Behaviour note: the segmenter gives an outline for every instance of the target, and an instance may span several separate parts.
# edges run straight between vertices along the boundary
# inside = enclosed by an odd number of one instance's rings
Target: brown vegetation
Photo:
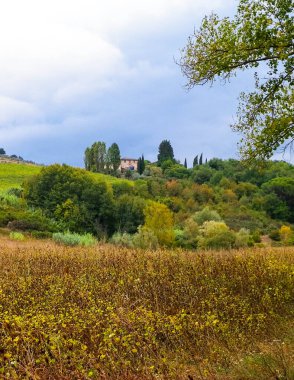
[[[292,324],[294,295],[293,282],[294,248],[259,249],[200,253],[168,250],[148,251],[132,250],[105,245],[88,248],[74,248],[60,247],[49,241],[35,241],[11,242],[6,236],[0,239],[0,378],[7,379],[230,379],[292,379],[293,334]]]

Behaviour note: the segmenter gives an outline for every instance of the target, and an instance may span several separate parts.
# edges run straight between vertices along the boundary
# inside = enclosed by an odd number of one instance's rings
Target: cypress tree
[[[141,174],[144,172],[145,168],[145,161],[143,153],[142,156],[141,161],[142,169],[142,173]]]
[[[160,143],[159,147],[158,160],[158,165],[161,166],[162,162],[169,160],[174,160],[174,154],[173,149],[169,140],[164,140]]]
[[[187,161],[185,157],[184,166],[186,169],[187,167]]]
[[[201,153],[199,160],[199,165],[202,165],[203,163],[203,154]]]
[[[194,158],[193,163],[193,168],[197,166],[198,164],[198,155]]]

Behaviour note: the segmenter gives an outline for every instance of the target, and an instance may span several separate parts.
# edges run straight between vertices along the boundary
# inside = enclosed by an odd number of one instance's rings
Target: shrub
[[[9,236],[11,239],[19,241],[23,241],[25,238],[23,234],[18,232],[11,232]]]
[[[270,238],[275,241],[280,241],[281,239],[281,238],[279,230],[275,229],[276,230],[272,230],[269,235]]]
[[[242,228],[235,234],[235,247],[238,248],[247,247],[250,243],[250,232],[248,229]]]
[[[9,192],[1,192],[0,195],[0,203],[17,208],[21,208],[22,207],[24,203],[23,200],[14,194]]]
[[[154,249],[158,248],[159,243],[157,237],[154,232],[150,229],[144,226],[140,226],[138,229],[138,233],[136,233],[133,237],[133,243],[134,247],[144,249]]]
[[[36,239],[47,239],[52,238],[52,234],[51,232],[43,231],[31,231],[31,236]]]
[[[223,220],[216,210],[212,210],[208,207],[206,207],[202,209],[202,210],[195,213],[193,218],[198,225],[202,225],[204,222],[211,221],[215,221],[219,222]]]
[[[125,233],[117,232],[111,237],[110,242],[112,243],[119,246],[133,247],[132,235],[128,233],[124,232]]]
[[[96,240],[90,233],[82,235],[76,233],[72,233],[68,231],[64,233],[54,233],[52,236],[53,240],[58,243],[61,244],[69,246],[74,246],[78,245],[83,246],[91,246],[95,244]]]
[[[229,249],[233,247],[235,242],[235,235],[224,222],[208,221],[204,223],[204,225],[200,231],[202,236],[200,236],[199,241],[199,247],[202,248],[216,249],[225,248]]]

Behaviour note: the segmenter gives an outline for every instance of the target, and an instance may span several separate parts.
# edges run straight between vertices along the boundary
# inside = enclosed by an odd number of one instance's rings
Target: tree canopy
[[[255,91],[248,93],[241,93],[236,122],[231,128],[242,134],[240,145],[241,158],[249,160],[270,158],[275,150],[284,143],[284,148],[293,143],[294,135],[294,93],[293,89],[294,81],[293,75],[294,65],[294,31],[293,0],[240,0],[237,12],[233,19],[226,17],[222,19],[215,14],[205,17],[200,27],[188,40],[187,44],[183,50],[180,65],[183,73],[188,79],[187,87],[191,88],[197,85],[212,84],[218,79],[226,82],[239,71],[259,67],[260,74],[255,73]],[[264,72],[264,65],[267,65],[267,73]]]
[[[168,160],[174,160],[174,154],[173,149],[169,140],[164,140],[160,143],[159,147],[158,160],[159,165],[163,164],[161,163]]]

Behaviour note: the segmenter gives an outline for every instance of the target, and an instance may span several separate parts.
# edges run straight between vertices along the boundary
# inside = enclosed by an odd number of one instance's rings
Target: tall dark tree
[[[6,153],[4,149],[2,148],[0,148],[0,155],[5,155]]]
[[[201,153],[199,160],[199,165],[202,165],[203,163],[203,154]]]
[[[143,155],[138,159],[137,170],[140,175],[144,172],[145,168],[145,164],[144,157]]]
[[[159,147],[158,160],[159,167],[162,163],[163,162],[169,160],[174,160],[174,154],[173,149],[169,140],[164,140],[160,143]]]
[[[185,157],[184,166],[186,169],[187,167],[187,159]]]
[[[193,168],[197,166],[198,164],[198,155],[194,158],[193,163]]]

